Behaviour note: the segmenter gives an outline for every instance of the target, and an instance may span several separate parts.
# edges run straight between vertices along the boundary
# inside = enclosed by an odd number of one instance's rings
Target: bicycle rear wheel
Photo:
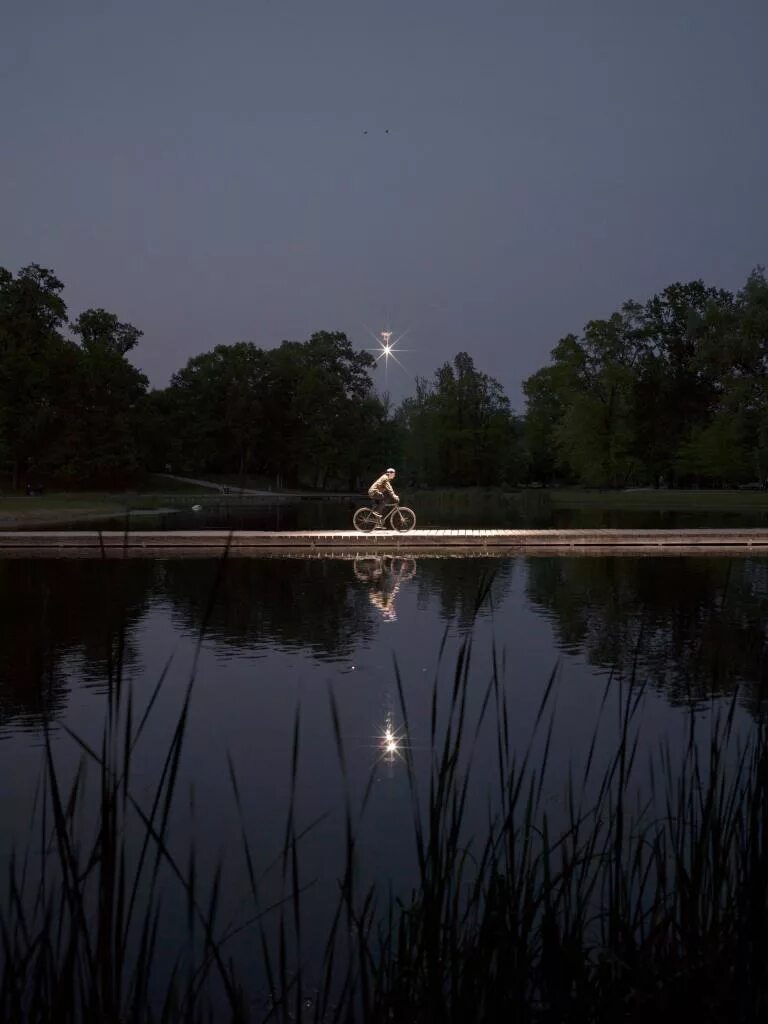
[[[377,524],[377,517],[371,508],[365,507],[361,507],[356,510],[353,517],[353,525],[358,531],[366,533],[373,531]]]
[[[399,507],[392,512],[390,521],[393,529],[399,532],[408,532],[414,528],[416,521],[415,513],[410,508],[404,507]]]

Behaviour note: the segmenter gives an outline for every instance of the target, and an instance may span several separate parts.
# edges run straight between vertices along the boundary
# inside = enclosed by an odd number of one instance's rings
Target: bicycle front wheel
[[[399,507],[392,512],[391,522],[393,529],[399,532],[407,532],[411,530],[415,527],[416,519],[415,513],[409,508],[405,507]]]
[[[373,531],[377,523],[377,518],[372,509],[365,507],[361,507],[356,510],[353,517],[353,525],[358,531],[366,533]]]

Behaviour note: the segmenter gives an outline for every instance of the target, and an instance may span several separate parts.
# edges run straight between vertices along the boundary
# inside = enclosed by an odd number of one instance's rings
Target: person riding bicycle
[[[394,491],[391,484],[391,480],[395,478],[396,472],[394,468],[388,468],[383,474],[372,483],[368,490],[368,494],[372,502],[374,512],[378,515],[382,515],[382,509],[388,498],[399,503],[399,497]]]

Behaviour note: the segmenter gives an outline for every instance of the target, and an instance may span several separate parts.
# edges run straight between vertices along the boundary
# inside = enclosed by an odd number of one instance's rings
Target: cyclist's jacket
[[[388,494],[394,499],[394,491],[388,476],[385,472],[369,487],[368,494],[371,498]]]

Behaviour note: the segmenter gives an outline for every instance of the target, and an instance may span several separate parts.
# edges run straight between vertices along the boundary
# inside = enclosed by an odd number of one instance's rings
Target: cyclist
[[[399,497],[393,490],[391,483],[396,474],[395,468],[388,468],[383,474],[372,483],[368,490],[368,494],[372,502],[373,511],[380,516],[382,515],[382,508],[389,498],[395,502],[399,502]]]

